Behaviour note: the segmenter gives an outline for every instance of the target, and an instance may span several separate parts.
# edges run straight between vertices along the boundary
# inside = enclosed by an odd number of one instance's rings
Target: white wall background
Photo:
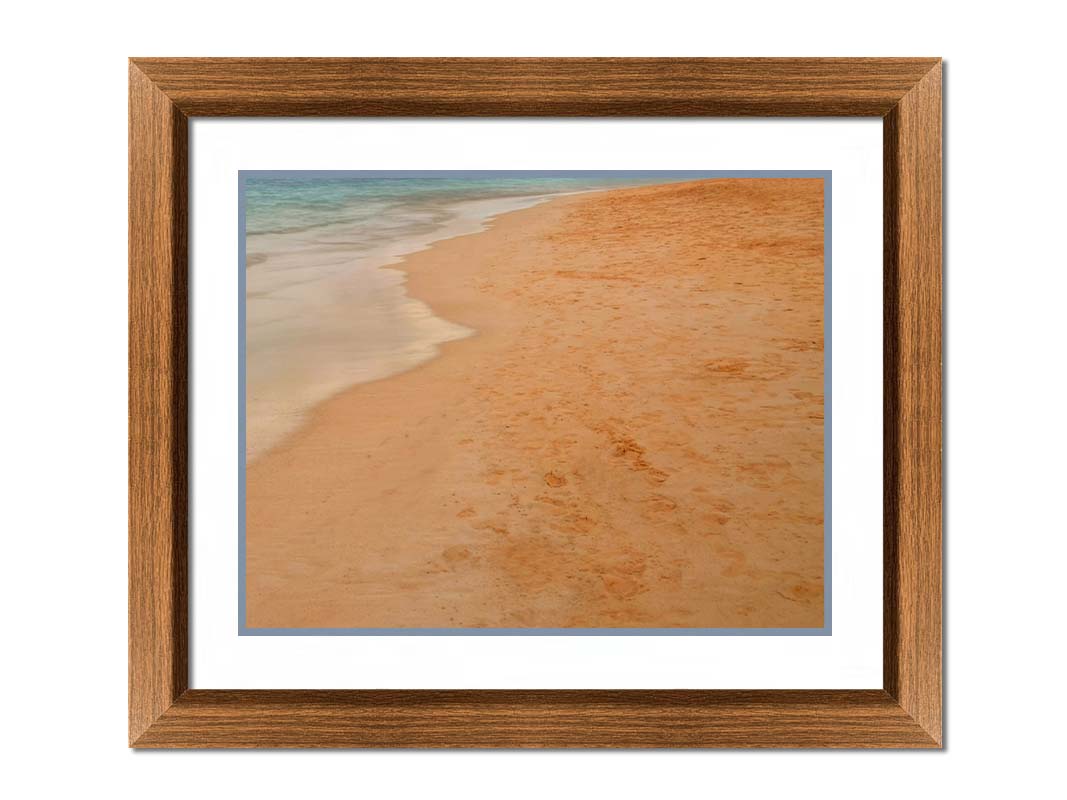
[[[852,2],[709,3],[643,2],[292,2],[223,3],[190,1],[179,4],[19,4],[6,7],[3,33],[4,139],[0,154],[2,240],[0,433],[4,721],[4,782],[17,796],[208,797],[598,797],[930,797],[971,793],[1043,796],[1058,784],[1059,736],[1064,556],[1064,319],[1063,182],[1060,31],[1045,3],[1020,2],[983,9],[919,0],[872,7]],[[132,753],[125,750],[126,566],[126,61],[128,55],[940,55],[947,59],[947,667],[947,751],[942,753]]]

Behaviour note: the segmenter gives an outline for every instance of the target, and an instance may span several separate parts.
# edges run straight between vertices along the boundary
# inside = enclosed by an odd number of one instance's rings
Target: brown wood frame
[[[942,746],[941,351],[941,60],[880,59],[131,59],[129,67],[129,740],[132,747],[494,747],[876,747],[923,748]],[[242,691],[188,690],[187,276],[188,118],[192,116],[876,116],[884,123],[884,688],[853,691]]]

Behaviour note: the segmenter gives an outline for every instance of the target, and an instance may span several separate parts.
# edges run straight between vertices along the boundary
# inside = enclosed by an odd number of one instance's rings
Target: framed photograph
[[[942,746],[941,345],[941,59],[134,59],[130,60],[130,499],[129,596],[130,746],[141,748],[368,747],[771,747],[936,748]]]

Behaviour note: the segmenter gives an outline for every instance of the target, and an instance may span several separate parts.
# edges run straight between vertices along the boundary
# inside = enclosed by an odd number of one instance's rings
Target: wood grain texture
[[[129,498],[129,673],[130,737],[140,736],[187,687],[187,405],[187,311],[187,123],[166,96],[136,68],[131,66],[129,92]]]
[[[230,116],[846,116],[886,114],[937,63],[937,59],[777,59],[755,58],[715,59],[476,59],[134,59],[134,63],[187,115]]]
[[[130,745],[137,747],[934,747],[941,745],[941,75],[939,59],[134,59],[130,64],[129,257],[130,344],[129,649]],[[868,691],[278,691],[188,691],[187,504],[187,116],[239,116],[644,116],[884,116],[885,346],[885,530],[884,687]]]
[[[193,691],[187,693],[136,743],[142,747],[272,747],[287,748],[420,747],[487,748],[880,747],[925,748],[932,742],[889,695],[881,691],[824,692],[658,691]]]
[[[884,119],[884,418],[884,687],[938,743],[942,734],[942,515],[941,320],[942,316],[941,65],[930,71]]]

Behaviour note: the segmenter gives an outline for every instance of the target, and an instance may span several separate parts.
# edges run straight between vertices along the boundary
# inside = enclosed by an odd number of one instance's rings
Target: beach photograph
[[[298,633],[601,631],[781,632],[826,630],[828,618],[828,174],[613,171],[250,172],[239,174],[242,408],[241,633]]]

